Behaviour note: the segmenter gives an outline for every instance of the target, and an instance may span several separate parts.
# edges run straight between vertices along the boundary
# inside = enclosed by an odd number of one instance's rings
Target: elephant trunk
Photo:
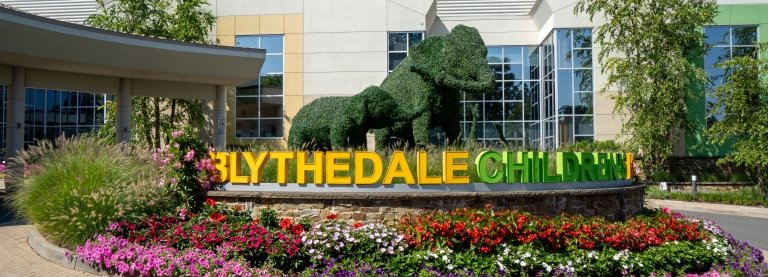
[[[420,101],[421,103],[415,109],[411,110],[404,110],[402,107],[398,108],[394,120],[399,122],[404,121],[411,121],[421,116],[428,110],[429,106],[425,101]]]
[[[442,78],[439,83],[445,86],[470,93],[483,93],[488,92],[493,90],[494,82],[495,79],[493,73],[489,70],[480,70],[476,76],[476,80],[466,81],[468,80],[462,80],[453,76],[448,75]]]

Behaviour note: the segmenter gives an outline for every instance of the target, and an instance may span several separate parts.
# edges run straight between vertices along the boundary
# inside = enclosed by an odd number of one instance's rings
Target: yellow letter
[[[288,160],[295,158],[295,152],[283,151],[278,151],[270,153],[270,158],[277,159],[277,182],[281,184],[287,183],[288,179]]]
[[[264,166],[266,162],[269,157],[269,151],[263,151],[259,152],[257,157],[254,157],[256,153],[252,152],[246,152],[242,153],[245,160],[250,170],[250,178],[252,183],[261,183],[263,174],[262,174]]]
[[[306,184],[307,174],[308,170],[313,172],[313,182],[316,184],[322,184],[324,179],[323,169],[324,163],[324,158],[323,152],[319,151],[313,152],[313,163],[307,163],[307,152],[302,151],[297,153],[297,161],[296,165],[297,183],[302,184]]]
[[[412,172],[411,172],[404,154],[402,151],[395,151],[391,158],[386,172],[382,184],[392,184],[393,178],[400,177],[404,178],[406,184],[415,184]]]
[[[634,157],[633,153],[626,153],[625,157],[626,167],[626,178],[627,180],[631,180],[633,177],[634,169],[633,165],[634,161]]]
[[[456,176],[454,172],[461,171],[468,171],[468,163],[466,162],[468,158],[468,152],[464,151],[445,151],[442,153],[443,159],[443,182],[446,184],[469,184],[469,176],[464,175],[462,176]],[[463,159],[463,162],[456,162],[455,159]]]
[[[352,179],[349,173],[350,167],[349,163],[351,158],[351,152],[346,152],[330,151],[326,153],[326,162],[327,184],[351,184]],[[336,175],[337,171],[343,171],[347,173],[346,176],[340,176]],[[336,159],[346,159],[346,161],[342,163],[336,163]]]
[[[354,159],[354,179],[355,183],[359,185],[368,184],[373,184],[377,182],[381,177],[383,167],[381,158],[375,153],[371,152],[355,152]],[[369,176],[365,176],[364,169],[365,169],[364,162],[366,160],[370,160],[373,165],[373,173]]]
[[[228,167],[229,160],[228,153],[224,152],[210,152],[209,154],[215,165],[216,169],[219,173],[221,182],[229,182]]]
[[[242,153],[236,152],[230,152],[229,156],[230,160],[229,163],[230,167],[229,168],[229,174],[230,182],[234,184],[246,184],[250,183],[249,176],[245,176],[241,175],[242,171],[242,163],[240,155]]]
[[[417,167],[418,177],[418,184],[440,184],[441,180],[440,176],[429,176],[428,171],[428,167],[427,163],[428,157],[428,153],[424,151],[418,151]]]

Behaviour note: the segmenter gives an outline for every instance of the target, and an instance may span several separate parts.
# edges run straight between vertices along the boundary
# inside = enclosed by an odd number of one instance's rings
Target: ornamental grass
[[[62,136],[54,141],[42,140],[19,154],[16,161],[24,166],[24,178],[14,186],[10,204],[18,214],[38,227],[39,231],[53,242],[66,247],[72,247],[83,243],[107,227],[109,223],[119,219],[138,219],[150,214],[164,213],[174,206],[173,201],[158,183],[162,178],[150,158],[150,152],[124,144],[114,144],[104,140],[92,137],[66,137]]]

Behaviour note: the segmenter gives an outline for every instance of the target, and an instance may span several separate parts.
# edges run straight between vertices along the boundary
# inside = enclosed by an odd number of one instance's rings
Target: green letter
[[[577,153],[580,157],[581,164],[580,181],[597,181],[597,168],[595,165],[595,157],[593,153]]]
[[[476,168],[476,172],[478,176],[483,182],[488,183],[497,183],[501,181],[503,177],[503,171],[498,169],[496,166],[499,161],[502,160],[502,156],[498,153],[494,151],[484,151],[477,156],[475,162]],[[494,167],[493,172],[489,175],[487,161],[490,160]]]
[[[579,180],[580,166],[579,159],[577,155],[573,153],[569,152],[557,152],[557,173],[562,176],[562,182],[575,182]]]

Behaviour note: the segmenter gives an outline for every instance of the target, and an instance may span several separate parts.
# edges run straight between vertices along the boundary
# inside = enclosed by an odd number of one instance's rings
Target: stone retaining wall
[[[556,215],[562,213],[603,216],[611,220],[621,220],[636,215],[644,205],[644,190],[642,185],[633,185],[628,187],[596,189],[499,192],[477,192],[425,193],[419,192],[397,193],[320,193],[282,192],[211,191],[206,196],[232,205],[242,205],[255,213],[264,208],[269,207],[276,210],[280,216],[294,218],[309,217],[314,220],[321,220],[331,213],[338,214],[338,219],[350,222],[393,222],[408,214],[415,214],[427,209],[449,209],[467,207],[482,207],[490,205],[500,209],[516,209],[542,215]]]

